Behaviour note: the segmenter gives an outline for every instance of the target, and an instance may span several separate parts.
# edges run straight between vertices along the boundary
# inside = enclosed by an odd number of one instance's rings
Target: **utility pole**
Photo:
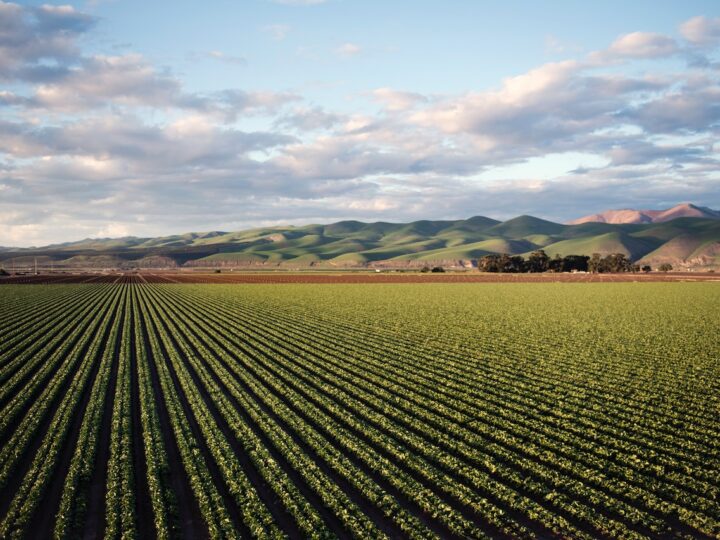
[[[38,274],[37,257],[34,258],[35,271],[35,275],[39,275]]]

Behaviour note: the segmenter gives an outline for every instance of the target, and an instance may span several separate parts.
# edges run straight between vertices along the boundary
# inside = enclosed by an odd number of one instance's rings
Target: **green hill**
[[[322,225],[266,227],[234,232],[213,231],[152,238],[89,239],[44,247],[22,249],[4,248],[0,253],[0,266],[10,268],[38,258],[39,264],[56,268],[132,268],[183,266],[210,267],[251,267],[264,266],[311,267],[416,266],[420,264],[468,265],[485,255],[493,253],[524,254],[542,248],[550,255],[581,255],[622,253],[637,261],[650,264],[669,262],[678,268],[695,267],[720,267],[720,221],[700,218],[680,218],[669,222],[641,224],[614,224],[589,222],[576,225],[564,225],[530,216],[522,216],[503,222],[480,216],[465,220],[419,221],[404,223],[345,221]]]
[[[522,238],[526,236],[537,234],[555,235],[560,234],[568,228],[567,226],[548,221],[531,216],[524,215],[495,225],[487,230],[488,234],[492,236],[499,236],[513,238]]]
[[[621,231],[615,231],[591,236],[580,236],[550,244],[543,248],[549,256],[575,254],[590,254],[597,253],[604,255],[615,253],[621,253],[634,260],[644,255],[654,248],[656,244],[649,240],[631,236]]]

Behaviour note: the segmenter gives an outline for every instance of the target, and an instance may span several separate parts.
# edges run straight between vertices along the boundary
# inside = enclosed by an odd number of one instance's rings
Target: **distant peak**
[[[691,203],[685,202],[664,210],[640,210],[628,208],[613,210],[609,210],[596,214],[590,215],[568,222],[569,225],[574,225],[591,222],[595,222],[615,224],[625,224],[658,223],[670,221],[679,218],[693,218],[720,219],[720,212],[696,205]]]

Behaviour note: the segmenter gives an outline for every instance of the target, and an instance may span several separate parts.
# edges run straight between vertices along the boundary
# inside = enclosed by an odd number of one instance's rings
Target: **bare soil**
[[[382,273],[358,272],[315,273],[311,272],[270,272],[209,274],[172,272],[162,273],[118,273],[97,274],[61,274],[13,276],[0,278],[0,284],[54,284],[87,283],[139,284],[146,283],[243,284],[336,284],[397,283],[537,283],[560,282],[580,283],[595,282],[670,282],[713,281],[720,282],[720,274],[695,272],[597,274],[579,273],[503,274],[472,272],[421,273],[401,272],[386,272]]]

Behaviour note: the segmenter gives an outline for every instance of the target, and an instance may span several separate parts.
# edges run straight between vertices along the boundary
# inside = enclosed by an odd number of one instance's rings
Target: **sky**
[[[92,237],[151,236],[285,224],[328,223],[345,219],[400,221],[467,218],[478,214],[505,220],[525,213],[561,222],[611,208],[662,209],[684,201],[720,209],[719,127],[720,117],[720,4],[716,1],[634,2],[404,0],[311,0],[179,1],[94,0],[71,4],[34,2],[0,3],[0,246],[28,247]]]

